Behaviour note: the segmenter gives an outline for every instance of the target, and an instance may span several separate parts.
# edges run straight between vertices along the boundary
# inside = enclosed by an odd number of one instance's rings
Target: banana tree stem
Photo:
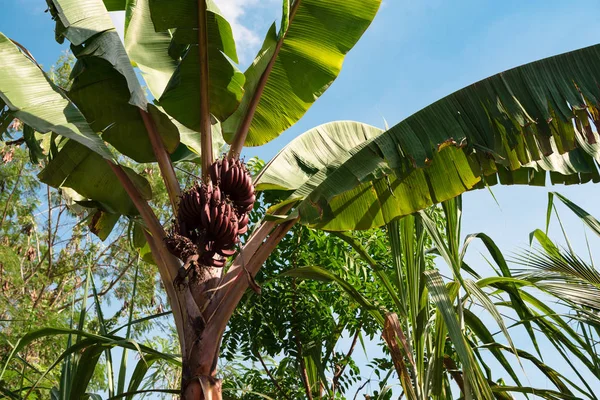
[[[201,142],[202,164],[202,175],[205,182],[209,179],[209,168],[213,161],[211,126],[210,104],[209,93],[209,68],[207,20],[207,7],[206,0],[198,0],[198,37],[200,72],[200,122]]]
[[[179,199],[181,195],[181,190],[169,155],[159,134],[156,126],[150,114],[144,110],[140,109],[141,116],[149,136],[150,141],[161,172],[161,175],[165,184],[174,213],[176,212]]]
[[[278,41],[272,57],[260,78],[259,82],[253,95],[243,120],[239,127],[233,140],[228,155],[229,158],[239,158],[247,137],[253,118],[269,77],[287,34],[287,30]],[[301,0],[295,0],[290,11],[289,24],[290,26],[301,2]]]
[[[161,240],[165,237],[165,233],[158,219],[151,208],[141,195],[127,174],[122,167],[108,160],[106,161],[117,177],[131,199],[142,218],[148,231],[144,230],[144,234],[157,264],[161,278],[165,287],[172,308],[178,334],[183,351],[184,341],[184,324],[183,313],[187,313],[185,306],[177,294],[173,285],[173,281],[177,275],[179,268],[179,263],[167,250]]]

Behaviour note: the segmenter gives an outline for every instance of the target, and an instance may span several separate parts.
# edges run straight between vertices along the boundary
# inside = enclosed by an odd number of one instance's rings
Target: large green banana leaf
[[[198,37],[198,2],[186,0],[137,0],[128,2],[126,40],[128,50],[133,60],[143,72],[155,96],[159,96],[159,104],[172,116],[187,127],[196,131],[200,131],[200,71]],[[207,21],[208,41],[207,45],[209,60],[209,87],[210,111],[220,121],[226,119],[238,106],[243,96],[244,74],[236,67],[237,55],[231,27],[212,1],[207,1]],[[153,26],[147,23],[150,15]],[[166,58],[171,57],[174,63]]]
[[[0,68],[2,72],[0,76],[0,104],[8,106],[9,112],[4,114],[7,123],[16,117],[29,126],[42,133],[53,132],[78,142],[106,159],[112,159],[112,155],[100,137],[89,126],[85,118],[77,108],[51,80],[45,75],[43,71],[18,49],[7,37],[0,33]]]
[[[384,133],[381,129],[362,123],[350,121],[336,121],[316,127],[297,137],[279,152],[265,167],[256,180],[258,190],[295,190],[299,188],[318,172],[335,166],[350,156],[349,150]]]
[[[366,141],[317,171],[300,187],[284,187],[294,191],[290,198],[301,202],[296,209],[303,223],[330,230],[365,229],[382,225],[398,217],[409,214],[484,184],[494,184],[498,178],[502,184],[544,185],[547,170],[553,183],[580,183],[599,180],[597,165],[600,154],[592,124],[600,125],[600,44],[528,64],[488,78],[465,88],[428,106],[375,138]],[[307,173],[291,163],[290,170],[277,166],[287,174],[278,176],[277,182],[295,182],[289,176]],[[270,168],[263,173],[272,183],[278,171]]]
[[[0,102],[8,105],[11,117],[16,117],[35,130],[42,133],[52,132],[69,139],[40,175],[42,181],[56,187],[68,187],[73,189],[85,198],[93,199],[105,210],[114,213],[130,215],[138,214],[136,209],[105,160],[113,160],[113,156],[99,135],[89,126],[81,112],[49,78],[4,35],[0,34],[0,62],[3,72],[0,76]],[[151,196],[151,192],[144,178],[127,169],[128,174],[146,196]],[[101,185],[107,185],[111,190],[102,189]]]
[[[179,144],[179,136],[176,128],[165,114],[154,108],[149,109],[144,91],[139,83],[130,61],[102,0],[50,0],[49,4],[51,13],[57,22],[56,31],[59,42],[67,38],[72,44],[72,50],[78,60],[72,72],[73,84],[68,94],[90,123],[95,132],[102,132],[103,139],[110,143],[120,152],[139,162],[147,162],[155,160],[151,144],[141,115],[140,110],[149,111],[157,126],[167,151],[174,152]]]
[[[242,103],[235,113],[224,122],[223,127],[226,141],[231,142],[246,115],[252,99],[257,93],[260,80],[274,54],[276,58],[256,110],[245,144],[247,146],[257,146],[271,141],[300,119],[315,101],[332,83],[340,72],[345,55],[357,42],[373,19],[382,0],[297,0],[292,3],[292,11],[289,15],[289,21],[284,17],[281,31],[277,34],[274,24],[268,32],[262,48],[253,63],[245,73],[246,77],[245,93]],[[277,55],[276,50],[279,41],[283,41]]]
[[[137,215],[138,211],[108,164],[99,156],[80,144],[70,140],[62,148],[58,153],[39,174],[40,180],[50,186],[71,188],[84,197],[94,201],[94,205],[112,214],[125,215]],[[123,167],[126,172],[141,194],[146,199],[150,199],[152,195],[151,187],[146,179],[137,174],[131,169]]]
[[[149,0],[129,0],[127,5],[125,23],[125,47],[130,58],[139,68],[151,94],[156,98],[160,98],[177,67],[177,60],[171,57],[168,52],[171,41],[171,35],[168,31],[156,32],[150,14]]]

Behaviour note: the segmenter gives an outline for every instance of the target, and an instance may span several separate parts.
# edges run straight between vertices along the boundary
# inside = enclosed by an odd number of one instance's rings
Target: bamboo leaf
[[[127,392],[121,393],[126,400],[133,400],[135,394],[138,390],[147,372],[154,363],[162,359],[160,356],[154,355],[149,355],[144,358],[139,360],[131,376]]]
[[[424,271],[431,299],[435,304],[443,319],[447,328],[451,340],[462,363],[464,372],[471,385],[469,385],[474,392],[475,398],[490,399],[494,399],[489,386],[483,377],[478,365],[475,361],[471,349],[467,345],[459,324],[456,314],[445,286],[439,273],[435,270]]]
[[[560,200],[580,218],[584,223],[587,226],[595,233],[600,236],[600,222],[596,219],[589,213],[568,199],[564,196],[557,192],[551,193],[556,196]]]
[[[474,313],[465,308],[464,312],[465,322],[469,329],[474,333],[484,346],[488,344],[495,344],[496,341],[486,326]],[[517,375],[509,362],[499,348],[492,346],[488,346],[489,350],[507,372],[517,385],[521,385]]]

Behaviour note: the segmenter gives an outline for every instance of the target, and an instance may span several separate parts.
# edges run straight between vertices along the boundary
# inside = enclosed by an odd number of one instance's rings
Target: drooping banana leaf
[[[149,78],[153,93],[160,96],[159,103],[167,113],[189,128],[196,131],[200,131],[200,71],[198,37],[198,2],[185,0],[137,0],[128,11],[127,46],[132,58]],[[231,27],[212,1],[207,1],[207,20],[208,42],[201,45],[207,46],[209,59],[209,85],[210,111],[219,121],[224,121],[238,106],[243,96],[244,74],[236,67],[237,53]],[[151,17],[155,33],[147,23],[148,14]],[[169,62],[166,57],[171,57],[176,63]]]
[[[597,168],[599,158],[598,136],[590,124],[600,125],[600,44],[521,66],[478,82],[436,102],[404,120],[384,133],[355,147],[340,159],[314,173],[300,188],[287,187],[295,192],[289,198],[301,201],[296,210],[303,223],[330,230],[365,229],[382,225],[398,217],[409,214],[487,183],[515,184],[544,185],[549,170],[552,183],[574,184],[600,180]],[[277,176],[280,182],[291,180],[289,171],[278,166],[289,175]],[[296,174],[306,173],[291,165]],[[276,169],[263,173],[277,175]]]
[[[97,203],[107,212],[122,215],[138,215],[137,210],[130,198],[109,166],[100,156],[74,141],[69,140],[41,172],[38,176],[41,181],[56,188],[63,187],[71,188],[84,197],[92,200]],[[142,177],[129,168],[123,167],[144,198],[149,199],[153,196],[149,183]]]
[[[297,122],[334,81],[340,72],[344,57],[360,38],[375,16],[382,0],[297,0],[292,2],[288,20],[284,17],[281,31],[277,33],[274,24],[269,30],[262,47],[253,63],[245,72],[246,80],[244,99],[235,113],[224,122],[223,127],[226,141],[231,142],[246,115],[254,96],[262,90],[262,95],[258,104],[245,142],[245,146],[258,146],[273,140],[288,128]],[[276,57],[265,85],[261,88],[260,79],[267,69],[273,56]]]
[[[112,155],[100,137],[90,127],[80,111],[44,73],[37,65],[25,55],[7,37],[0,33],[0,68],[2,72],[0,76],[0,101],[8,106],[11,118],[16,117],[32,128],[41,133],[54,132],[77,142],[106,159],[112,159]]]
[[[351,155],[349,150],[384,133],[381,129],[362,123],[351,121],[337,121],[324,124],[310,130],[296,138],[280,151],[264,168],[256,179],[257,189],[262,190],[295,190],[299,188],[319,171],[333,168]]]
[[[149,105],[144,92],[136,76],[130,61],[102,0],[90,0],[83,2],[76,0],[49,0],[50,11],[57,22],[56,31],[59,42],[67,38],[72,44],[72,51],[78,60],[71,75],[73,83],[69,92],[69,96],[85,116],[96,132],[102,132],[102,137],[122,153],[139,162],[149,162],[155,160],[148,134],[139,110],[149,111],[168,152],[174,152],[179,143],[179,136],[176,128],[165,114]]]

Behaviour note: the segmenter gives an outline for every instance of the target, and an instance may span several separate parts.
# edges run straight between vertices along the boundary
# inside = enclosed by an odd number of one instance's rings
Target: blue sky
[[[267,160],[294,137],[315,126],[334,120],[355,120],[383,127],[384,118],[392,125],[439,98],[475,81],[514,66],[548,56],[597,43],[600,33],[597,17],[600,13],[600,2],[591,0],[572,2],[552,0],[464,0],[460,1],[442,0],[417,1],[386,0],[371,27],[346,59],[341,75],[326,93],[319,99],[302,120],[274,141],[260,148],[247,150],[247,155],[257,155]],[[464,233],[484,231],[492,236],[506,253],[527,246],[528,234],[535,228],[543,227],[546,209],[546,197],[549,190],[560,191],[589,211],[596,210],[598,186],[592,184],[579,187],[524,188],[520,187],[494,187],[493,191],[499,202],[499,207],[486,190],[464,195]],[[43,0],[1,0],[4,8],[0,18],[0,31],[27,47],[42,65],[49,67],[67,47],[54,42],[53,25]],[[216,0],[234,27],[242,63],[246,65],[251,61],[267,28],[279,15],[280,0]],[[581,223],[564,212],[566,228],[577,249],[586,254]],[[486,264],[478,254],[482,247],[474,246],[469,260],[471,266],[485,270]],[[541,377],[532,373],[529,377],[532,384],[544,386],[548,383]],[[561,233],[554,221],[551,236],[559,238]],[[554,354],[548,353],[546,362],[552,366]],[[123,16],[116,15],[114,21],[121,22]]]

